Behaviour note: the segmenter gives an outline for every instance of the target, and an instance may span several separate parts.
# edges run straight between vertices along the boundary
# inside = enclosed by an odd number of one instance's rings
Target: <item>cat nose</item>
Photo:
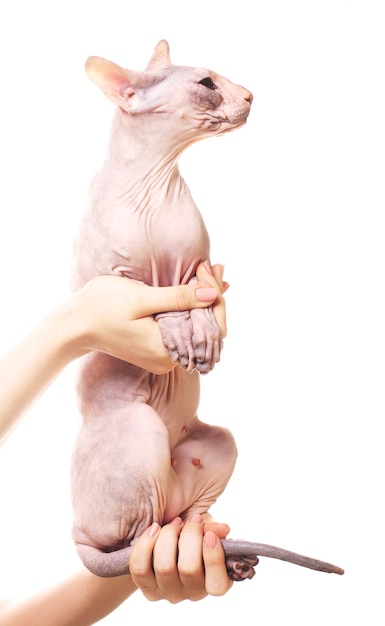
[[[248,92],[248,95],[243,98],[251,105],[253,101],[253,96],[251,92]]]

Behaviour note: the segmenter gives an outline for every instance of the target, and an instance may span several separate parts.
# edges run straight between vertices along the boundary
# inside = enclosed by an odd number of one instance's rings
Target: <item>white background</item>
[[[102,623],[107,625],[132,624],[138,611],[146,623],[193,624],[211,619],[225,626],[243,621],[259,625],[384,624],[383,579],[385,521],[383,512],[384,314],[385,17],[383,1],[360,0],[258,0],[173,2],[101,0],[60,2],[3,0],[0,9],[0,161],[1,353],[14,344],[44,312],[66,296],[71,243],[85,200],[89,181],[103,160],[113,107],[85,76],[84,61],[95,53],[131,69],[144,69],[159,38],[168,38],[173,63],[205,66],[252,90],[255,99],[247,126],[233,134],[196,145],[181,158],[181,169],[208,226],[212,242],[212,261],[224,263],[228,282],[228,336],[220,365],[203,380],[200,419],[230,427],[238,442],[239,460],[229,487],[213,511],[217,519],[230,523],[232,536],[277,545],[338,564],[347,571],[341,578],[262,558],[254,580],[235,584],[227,596],[173,606],[165,602],[150,604],[138,593]],[[76,569],[79,563],[69,538],[71,517],[68,490],[68,463],[76,421],[71,366],[33,409],[0,451],[0,596],[33,590]]]

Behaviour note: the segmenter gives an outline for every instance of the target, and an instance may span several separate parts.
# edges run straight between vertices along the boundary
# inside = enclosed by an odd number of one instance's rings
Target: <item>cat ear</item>
[[[153,55],[148,64],[145,71],[156,71],[169,68],[171,65],[170,55],[168,42],[165,40],[161,40],[157,45],[154,51]]]
[[[109,99],[116,104],[126,101],[135,93],[131,86],[127,71],[116,64],[100,57],[93,56],[88,58],[85,66],[86,72],[91,81],[94,82]]]
[[[135,94],[137,90],[142,91],[156,82],[156,77],[145,72],[139,72],[128,70],[110,61],[100,57],[92,56],[86,61],[86,72],[88,76],[114,104],[126,109],[130,106],[129,101]]]

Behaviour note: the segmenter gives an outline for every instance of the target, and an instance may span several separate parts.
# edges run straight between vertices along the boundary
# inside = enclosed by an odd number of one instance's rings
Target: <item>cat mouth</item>
[[[223,132],[235,130],[245,125],[248,117],[248,115],[245,115],[241,117],[237,117],[233,119],[226,118],[218,122],[222,127]]]
[[[248,116],[248,112],[240,116],[240,114],[230,118],[225,115],[217,116],[209,121],[212,126],[220,126],[227,127],[229,130],[238,128],[246,123]]]

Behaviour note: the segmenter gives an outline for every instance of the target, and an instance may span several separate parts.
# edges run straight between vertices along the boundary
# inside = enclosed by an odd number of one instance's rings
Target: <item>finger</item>
[[[169,602],[176,603],[186,598],[185,593],[179,574],[177,566],[178,546],[178,540],[183,527],[183,523],[181,518],[177,518],[163,527],[155,545],[153,559],[155,575],[159,592],[162,597],[167,598]]]
[[[204,262],[199,265],[197,269],[197,275],[199,279],[214,288],[218,291],[218,296],[213,304],[213,310],[216,320],[221,331],[221,337],[224,338],[227,334],[226,314],[225,301],[221,294],[223,294],[229,288],[229,284],[223,281],[224,266],[220,264],[216,264],[211,267],[207,262]]]
[[[190,520],[186,521],[179,539],[179,552],[178,565],[179,575],[187,596],[191,599],[196,600],[201,599],[207,595],[205,587],[205,579],[202,556],[203,521],[201,515],[194,515]]]
[[[211,266],[211,271],[219,287],[221,294],[223,294],[225,289],[225,284],[223,280],[224,268],[224,266],[220,264],[213,264],[215,265]]]
[[[221,337],[225,338],[227,334],[226,315],[225,300],[224,302],[223,294],[227,291],[229,287],[229,283],[223,281],[224,265],[216,264],[211,268],[219,288],[222,295],[217,298],[213,306],[213,311],[216,318],[218,324],[221,330]]]
[[[221,296],[219,296],[215,302],[212,307],[212,309],[221,332],[221,337],[223,340],[227,335],[227,329],[225,299]]]
[[[198,266],[197,271],[197,275],[200,279],[216,289],[223,295],[229,287],[229,283],[223,280],[224,269],[224,265],[220,264],[215,264],[211,266],[205,261],[202,266]]]
[[[129,562],[129,568],[131,576],[134,582],[143,593],[147,599],[152,600],[158,599],[157,583],[154,571],[152,565],[153,550],[160,532],[160,525],[154,522],[142,535],[135,544]]]
[[[203,556],[205,571],[205,583],[207,594],[214,596],[220,596],[225,594],[231,587],[233,582],[228,576],[225,561],[224,551],[221,543],[218,537],[211,529],[204,533],[203,544]]]
[[[222,280],[223,276],[224,266],[217,264],[211,267],[208,261],[203,261],[205,262],[199,264],[196,271],[196,275],[200,281],[210,287],[215,288],[217,292],[222,293]]]
[[[219,538],[223,539],[227,537],[230,531],[230,527],[227,524],[214,521],[209,521],[204,524],[204,532],[211,531],[215,533]]]
[[[206,307],[213,303],[218,296],[218,292],[215,288],[200,282],[193,285],[183,285],[163,287],[152,287],[144,285],[138,285],[138,298],[135,304],[135,311],[137,316],[141,317],[163,312],[181,310],[179,311],[189,310],[196,308]]]

